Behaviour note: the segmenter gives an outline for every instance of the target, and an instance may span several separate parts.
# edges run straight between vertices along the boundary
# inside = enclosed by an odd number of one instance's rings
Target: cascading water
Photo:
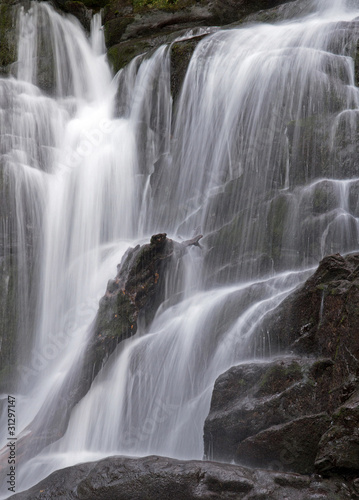
[[[20,13],[17,77],[0,80],[0,117],[2,168],[8,178],[13,217],[2,230],[4,242],[16,247],[18,258],[18,343],[24,347],[18,369],[17,430],[19,438],[41,427],[46,432],[62,390],[71,388],[81,366],[82,358],[106,279],[112,276],[126,249],[160,230],[187,239],[198,226],[205,236],[203,251],[194,247],[184,258],[184,274],[180,276],[182,289],[175,304],[169,300],[162,305],[151,325],[120,345],[94,381],[88,393],[72,411],[65,435],[18,468],[17,489],[24,489],[59,467],[114,453],[135,455],[158,454],[184,458],[202,458],[202,431],[216,377],[235,363],[271,352],[270,337],[257,337],[258,324],[299,284],[326,253],[357,251],[359,231],[357,143],[359,96],[355,82],[354,61],[359,31],[354,21],[359,13],[341,1],[316,3],[319,14],[275,25],[256,25],[214,33],[198,43],[173,112],[170,88],[170,48],[163,46],[149,59],[136,59],[112,81],[104,56],[98,16],[94,20],[90,42],[76,23],[59,15],[46,4],[32,4],[30,11]]]

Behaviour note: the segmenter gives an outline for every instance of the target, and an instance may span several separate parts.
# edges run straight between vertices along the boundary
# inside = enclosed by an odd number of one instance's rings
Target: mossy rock
[[[91,10],[86,7],[83,2],[75,0],[67,0],[64,5],[64,10],[78,19],[87,32],[91,31],[90,30],[92,13]]]
[[[320,414],[304,416],[287,423],[273,426],[257,434],[246,439],[239,444],[236,455],[236,462],[254,467],[273,469],[296,472],[303,474],[313,473],[315,470],[315,462],[319,441],[330,425],[330,417],[325,413]]]
[[[16,10],[12,5],[12,1],[5,4],[0,2],[0,74],[5,75],[9,74],[11,64],[15,62],[17,57],[16,50],[17,43],[16,40]]]
[[[279,364],[273,366],[268,370],[264,374],[260,381],[260,387],[257,393],[257,396],[274,394],[279,391],[283,391],[284,390],[295,382],[303,378],[302,368],[296,361],[287,366],[284,364],[281,365]]]
[[[212,459],[230,461],[236,458],[238,444],[249,438],[253,437],[258,445],[256,434],[269,430],[274,426],[286,424],[294,420],[314,414],[329,413],[339,406],[341,400],[337,391],[335,395],[328,396],[329,390],[332,386],[333,362],[328,359],[320,359],[283,357],[267,361],[245,363],[231,368],[216,380],[213,392],[210,411],[205,422],[204,431],[205,451],[212,454]],[[312,456],[312,466],[315,458],[315,452]]]
[[[203,39],[205,35],[192,38],[192,39],[175,42],[171,45],[171,93],[174,100],[177,98],[180,92],[187,70],[189,64],[193,54],[199,42]]]
[[[196,0],[133,0],[134,13],[141,13],[152,10],[158,10],[167,12],[171,13],[186,9],[197,4]]]
[[[122,37],[125,32],[128,25],[134,22],[135,18],[132,16],[128,17],[121,17],[113,19],[109,21],[105,25],[105,42],[107,47],[112,47],[117,44],[121,41]]]
[[[141,54],[145,54],[147,52],[152,49],[151,42],[147,39],[137,39],[133,40],[130,40],[114,46],[109,49],[107,53],[108,60],[114,71],[116,73],[130,63],[132,59]]]
[[[277,17],[275,13],[269,12],[261,12],[259,11],[266,11],[279,5],[287,3],[288,0],[240,0],[237,2],[215,2],[211,5],[213,12],[217,18],[219,23],[233,23],[239,20],[245,20],[246,17],[259,12],[260,16],[258,21],[256,17],[255,22],[274,21]]]
[[[85,6],[86,8],[90,9],[94,9],[95,11],[99,10],[103,8],[108,4],[111,2],[108,0],[82,0],[82,2]]]
[[[359,416],[358,393],[346,403],[346,405],[341,407],[333,414],[330,429],[323,435],[319,445],[319,449],[316,460],[316,467],[318,471],[326,475],[334,472],[347,472],[356,474],[359,469]]]

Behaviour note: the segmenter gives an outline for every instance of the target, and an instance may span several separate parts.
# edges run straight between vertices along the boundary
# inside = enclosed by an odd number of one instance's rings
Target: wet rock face
[[[295,471],[303,474],[312,473],[314,470],[314,465],[317,453],[319,441],[328,428],[330,423],[330,418],[328,414],[322,413],[323,414],[305,416],[291,421],[287,423],[274,426],[264,430],[255,435],[243,440],[238,446],[236,453],[236,459],[239,463],[244,462],[252,467],[264,467],[286,471]]]
[[[29,433],[17,441],[17,463],[28,459],[49,444],[60,438],[64,434],[73,408],[85,395],[89,389],[93,380],[106,363],[108,359],[119,343],[134,335],[137,331],[139,323],[144,327],[151,322],[165,296],[165,286],[171,274],[176,275],[180,267],[180,260],[190,246],[200,246],[201,235],[180,243],[167,238],[166,232],[151,236],[150,243],[128,249],[119,265],[116,277],[108,282],[106,292],[99,305],[99,310],[90,333],[91,337],[82,358],[77,367],[77,372],[68,377],[54,402],[50,414],[46,402],[42,413],[47,417],[46,433],[41,419],[31,423]]]
[[[179,36],[181,31],[204,26],[216,26],[235,22],[254,12],[264,9],[269,9],[286,2],[282,0],[258,0],[254,2],[249,0],[217,0],[213,1],[203,0],[198,1],[192,0],[134,0],[112,0],[107,3],[104,12],[104,21],[106,45],[108,49],[109,60],[116,72],[126,65],[133,57],[172,41],[175,33]],[[177,72],[181,73],[186,65],[189,53],[193,50],[191,46],[186,45],[175,53],[177,66],[172,65],[172,87],[176,86]],[[176,90],[172,96],[176,97]]]
[[[95,354],[95,369],[96,373],[119,342],[134,335],[137,330],[138,320],[147,326],[152,320],[159,305],[164,300],[164,289],[165,277],[173,258],[175,262],[182,256],[186,248],[183,244],[177,243],[166,237],[166,232],[152,236],[150,243],[142,246],[138,245],[128,250],[118,268],[117,276],[108,282],[106,293],[100,302],[99,309],[94,328],[93,341],[90,347],[91,352]]]
[[[331,424],[328,429],[323,435],[320,441],[315,463],[317,470],[324,474],[330,473],[331,471],[338,472],[351,472],[356,475],[359,467],[359,391],[343,405],[336,410],[332,416]]]
[[[279,350],[289,350],[299,354],[328,357],[335,360],[333,382],[335,387],[339,387],[347,379],[349,371],[355,378],[359,370],[358,361],[359,353],[359,255],[350,255],[346,257],[337,254],[323,258],[317,270],[299,290],[285,300],[277,311],[276,316],[269,319],[269,325],[273,340]]]
[[[357,474],[359,469],[359,308],[359,255],[342,256],[338,254],[324,258],[317,270],[302,287],[285,300],[263,327],[273,340],[272,347],[276,344],[277,352],[288,353],[270,361],[248,363],[232,368],[217,379],[213,392],[211,408],[204,427],[205,452],[210,458],[237,462],[251,466],[293,471],[301,473],[312,473],[316,471],[326,474],[338,473]]]
[[[270,9],[287,2],[289,0],[236,0],[217,0],[213,1],[205,0],[88,0],[79,1],[65,0],[54,0],[58,8],[77,17],[87,31],[90,27],[89,21],[91,13],[103,8],[104,31],[109,60],[116,72],[129,63],[133,57],[154,49],[165,43],[171,42],[175,33],[202,26],[216,26],[239,21],[248,15],[266,9]],[[184,54],[181,65],[186,58],[186,54]]]
[[[11,65],[15,62],[16,58],[16,9],[13,5],[17,2],[14,0],[1,0],[0,3],[0,77],[8,75],[10,72]]]
[[[201,234],[189,240],[179,243],[167,238],[166,233],[160,233],[152,236],[149,244],[139,245],[128,250],[118,268],[117,276],[108,282],[106,293],[100,302],[98,314],[94,326],[93,342],[90,348],[98,351],[101,365],[117,344],[121,341],[132,336],[136,333],[139,321],[146,327],[153,319],[159,306],[165,297],[165,284],[166,278],[177,266],[178,262],[184,254],[189,246],[200,246],[199,241],[202,237]]]
[[[78,465],[55,472],[29,490],[12,496],[12,500],[49,500],[55,498],[78,500],[175,500],[219,499],[254,500],[282,500],[286,498],[293,500],[313,500],[318,499],[343,500],[356,498],[352,484],[345,485],[340,479],[329,481],[316,477],[306,477],[290,474],[251,470],[243,467],[225,464],[196,461],[183,461],[157,456],[135,459],[118,456],[95,462]]]
[[[287,439],[289,435],[285,425],[304,416],[330,411],[335,408],[338,401],[333,401],[327,396],[330,389],[330,374],[332,370],[332,361],[323,359],[319,361],[290,357],[259,363],[250,363],[232,368],[217,379],[213,392],[210,412],[206,420],[204,429],[205,451],[208,458],[230,461],[234,459],[240,463],[261,465],[268,467],[300,471],[292,465],[303,455],[297,451],[301,446],[298,441],[301,433],[299,421],[297,427],[298,431],[292,431],[293,439]],[[274,450],[268,455],[259,451],[261,437],[267,442],[273,440]],[[252,443],[254,457],[251,460],[248,450]],[[314,470],[315,453],[310,462],[310,468]],[[274,433],[263,435],[268,429],[272,429]],[[278,436],[282,436],[280,443]],[[254,444],[253,437],[257,439]]]

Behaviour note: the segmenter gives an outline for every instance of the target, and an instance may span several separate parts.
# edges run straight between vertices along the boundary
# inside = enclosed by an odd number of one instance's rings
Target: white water
[[[3,164],[13,184],[16,240],[20,253],[19,306],[23,312],[19,326],[19,338],[25,343],[17,399],[17,436],[40,426],[46,429],[48,415],[70,374],[76,374],[107,279],[115,275],[117,265],[128,246],[145,241],[155,231],[165,231],[177,239],[191,237],[197,229],[206,235],[204,251],[193,247],[184,260],[185,273],[171,278],[180,282],[183,294],[181,301],[164,303],[148,331],[141,331],[117,350],[82,401],[73,409],[66,434],[17,470],[17,490],[25,489],[59,467],[115,453],[135,455],[158,454],[184,458],[202,458],[203,423],[208,411],[215,377],[237,362],[271,352],[270,337],[260,338],[255,334],[262,319],[304,280],[318,260],[328,253],[358,250],[359,213],[356,193],[359,186],[356,143],[359,97],[354,81],[355,36],[336,22],[353,20],[359,13],[345,8],[343,2],[322,2],[320,15],[276,25],[260,25],[216,33],[199,43],[189,67],[174,122],[169,77],[170,64],[168,47],[161,47],[150,60],[135,61],[112,81],[104,56],[98,17],[94,21],[91,41],[87,40],[80,27],[42,3],[21,14],[17,77],[0,81],[0,130],[7,140],[2,144]],[[29,231],[36,245],[34,251],[26,249]]]

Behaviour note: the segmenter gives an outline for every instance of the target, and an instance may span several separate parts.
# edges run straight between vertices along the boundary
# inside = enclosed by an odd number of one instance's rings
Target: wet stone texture
[[[352,482],[345,484],[339,479],[328,480],[315,476],[308,477],[295,474],[278,473],[267,471],[255,470],[233,465],[209,462],[193,461],[182,461],[163,457],[153,456],[135,459],[126,457],[114,456],[100,461],[78,465],[55,472],[28,491],[9,497],[14,500],[48,500],[56,498],[63,500],[178,500],[216,499],[255,500],[325,500],[352,499],[355,491]]]
[[[108,282],[106,293],[100,302],[98,312],[93,331],[93,340],[88,349],[90,357],[94,358],[94,363],[90,363],[96,374],[118,343],[132,336],[136,333],[139,321],[146,327],[153,319],[159,306],[164,301],[166,276],[175,272],[179,260],[189,246],[198,246],[202,235],[197,236],[190,240],[179,243],[167,238],[166,232],[152,236],[150,243],[130,249],[125,254],[121,263],[118,267],[118,272],[116,278]]]
[[[46,433],[41,418],[31,423],[29,432],[17,442],[17,464],[30,458],[46,446],[60,438],[65,432],[72,409],[88,391],[93,380],[106,363],[118,344],[136,333],[139,321],[144,326],[153,319],[158,307],[164,299],[166,281],[172,273],[178,272],[180,260],[190,246],[200,246],[201,235],[180,243],[167,238],[166,233],[152,235],[150,243],[129,248],[119,265],[116,277],[108,282],[104,297],[100,301],[98,313],[90,332],[91,337],[81,360],[76,369],[64,382],[51,411],[45,406],[42,413],[47,417]],[[0,482],[2,478],[2,466],[0,462]]]
[[[355,254],[344,257],[337,253],[322,260],[317,270],[301,287],[285,300],[267,321],[259,335],[268,334],[271,339],[271,347],[276,349],[278,357],[260,362],[246,363],[232,368],[218,378],[215,384],[210,411],[205,423],[204,431],[205,451],[207,457],[216,460],[225,460],[255,467],[308,474],[317,472],[331,478],[338,474],[345,478],[359,478],[359,255]]]

